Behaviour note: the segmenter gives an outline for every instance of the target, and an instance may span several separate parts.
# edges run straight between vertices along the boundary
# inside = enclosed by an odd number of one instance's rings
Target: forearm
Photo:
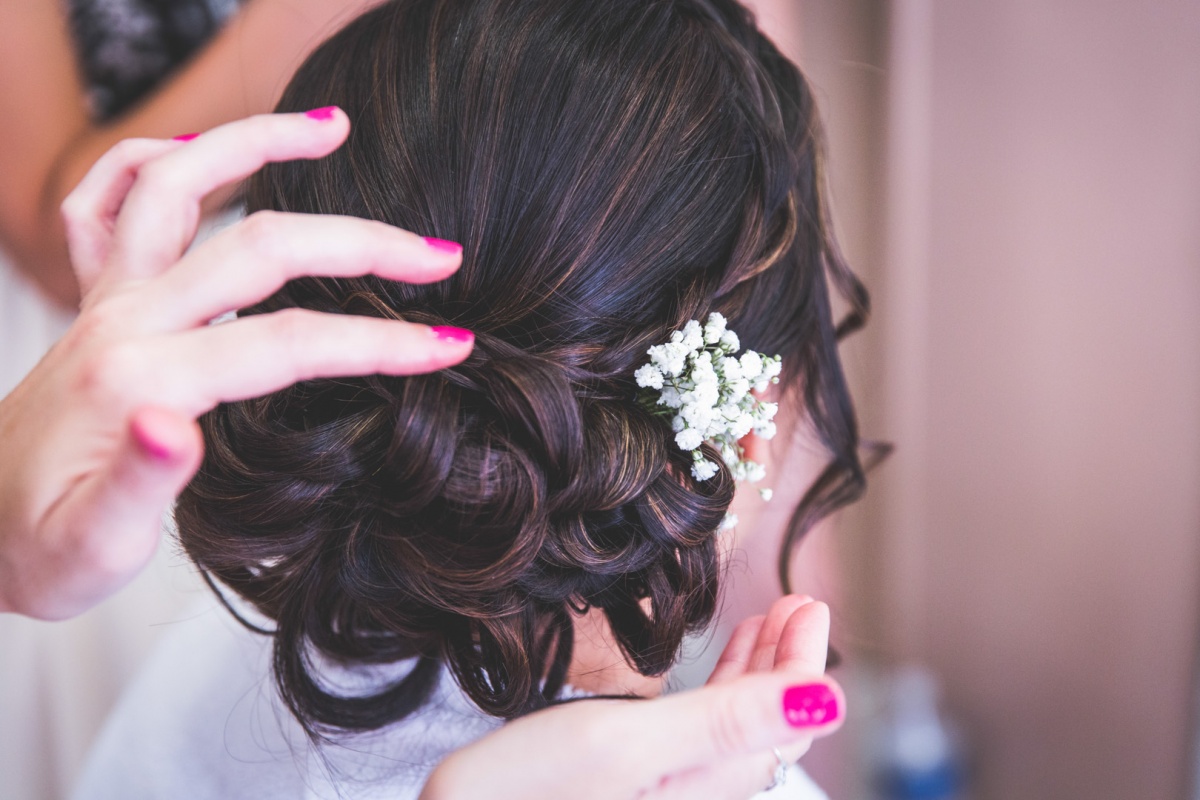
[[[26,11],[0,10],[0,25],[8,24],[9,34],[0,33],[0,50],[10,47],[9,55],[0,55],[0,73],[8,66],[11,86],[0,85],[0,109],[16,130],[0,133],[0,172],[0,241],[19,267],[58,303],[70,308],[78,303],[78,290],[71,272],[58,208],[63,200],[101,154],[122,139],[137,137],[167,138],[184,133],[205,130],[230,120],[270,110],[294,69],[310,51],[336,29],[380,0],[255,0],[249,3],[193,61],[132,111],[104,125],[89,121],[65,23],[54,3],[30,4]],[[36,29],[38,36],[21,36],[21,30]],[[19,81],[13,77],[23,73],[30,77]],[[23,49],[20,42],[38,42]]]

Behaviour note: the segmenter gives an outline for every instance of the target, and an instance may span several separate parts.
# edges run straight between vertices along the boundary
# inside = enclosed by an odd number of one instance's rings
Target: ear
[[[743,450],[745,459],[756,462],[761,464],[765,464],[770,455],[770,442],[763,439],[752,432],[739,439],[739,444]]]
[[[739,439],[739,444],[742,448],[746,459],[765,465],[769,465],[771,454],[771,441],[765,440],[752,432]],[[761,402],[779,402],[780,393],[778,385],[771,385],[762,391],[752,390],[752,394]]]

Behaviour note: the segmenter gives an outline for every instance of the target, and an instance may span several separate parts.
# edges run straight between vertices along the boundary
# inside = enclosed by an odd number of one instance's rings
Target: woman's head
[[[297,306],[466,327],[477,333],[475,353],[461,366],[425,377],[311,381],[265,398],[222,406],[203,420],[209,454],[177,508],[182,542],[199,565],[275,620],[275,670],[284,696],[301,720],[314,727],[372,728],[402,717],[423,703],[442,660],[481,708],[504,717],[535,709],[557,695],[570,658],[573,614],[602,608],[627,659],[646,675],[669,668],[685,633],[707,624],[715,608],[719,564],[716,533],[735,490],[728,472],[696,482],[668,424],[638,407],[633,374],[648,350],[686,322],[720,310],[748,348],[784,356],[784,381],[831,454],[831,464],[796,514],[796,531],[859,491],[857,435],[837,356],[827,280],[862,314],[866,295],[835,252],[821,195],[816,118],[808,86],[731,0],[398,0],[358,19],[309,57],[283,96],[281,111],[339,104],[353,121],[348,143],[325,160],[269,166],[249,182],[248,208],[356,215],[465,244],[463,267],[447,282],[419,287],[372,278],[295,281],[249,314]],[[368,697],[342,698],[314,678],[313,661],[382,662],[421,656],[409,678]]]

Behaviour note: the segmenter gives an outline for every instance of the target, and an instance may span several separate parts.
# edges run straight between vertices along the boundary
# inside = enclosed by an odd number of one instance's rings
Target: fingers
[[[632,706],[622,746],[636,753],[655,751],[654,763],[632,764],[628,767],[640,770],[648,781],[656,774],[683,772],[694,767],[707,766],[744,756],[759,755],[815,735],[822,736],[838,728],[844,714],[845,702],[840,687],[829,678],[771,672],[747,674],[725,683]]]
[[[755,645],[748,667],[749,671],[770,671],[775,665],[776,651],[786,623],[794,611],[806,604],[812,602],[812,598],[805,595],[788,595],[775,601],[770,608]]]
[[[766,619],[765,615],[759,615],[747,619],[738,624],[724,650],[707,682],[709,685],[726,681],[745,673],[748,669],[757,639]]]
[[[100,157],[77,186],[64,200],[61,207],[71,261],[84,296],[89,292],[107,259],[117,215],[143,164],[183,145],[177,141],[148,139],[123,140]]]
[[[830,614],[828,606],[821,602],[810,602],[796,609],[787,620],[781,633],[775,656],[774,669],[802,674],[821,674],[825,670],[830,630]]]
[[[179,493],[198,467],[203,455],[203,437],[195,420],[167,409],[148,407],[135,411],[130,423],[130,438],[137,448],[130,448],[132,455],[130,462],[140,473],[144,471],[156,482],[162,481],[169,472],[177,476],[176,486],[171,491],[171,499]]]
[[[779,762],[772,751],[739,757],[708,768],[695,769],[672,778],[661,790],[653,795],[654,800],[690,800],[701,796],[707,800],[745,800],[756,797],[758,793],[773,783]],[[807,738],[805,748],[811,745],[812,737]]]
[[[61,532],[60,567],[52,607],[42,608],[39,615],[50,620],[74,616],[123,586],[142,569],[154,553],[162,529],[162,514],[199,467],[203,451],[201,432],[192,419],[164,409],[148,408],[135,413],[118,448],[104,470],[87,478],[65,503],[55,506],[46,519],[47,529]]]
[[[100,532],[95,532],[95,538],[105,541],[104,547],[122,538],[121,531],[143,529],[158,533],[162,514],[199,467],[203,453],[203,440],[198,426],[192,418],[167,409],[148,407],[135,412],[130,421],[124,441],[111,461],[106,473],[100,474],[95,493],[89,505],[94,511],[94,519],[102,520],[112,539]]]
[[[141,166],[117,217],[110,265],[116,278],[147,278],[159,273],[177,261],[196,233],[202,198],[220,186],[246,177],[268,162],[324,157],[338,147],[349,133],[349,120],[340,109],[321,109],[302,114],[266,114],[221,125]]]
[[[485,796],[499,800],[535,797],[718,797],[700,779],[709,774],[724,789],[760,788],[769,784],[774,762],[762,756],[772,749],[835,731],[844,715],[844,697],[836,682],[824,677],[801,677],[771,672],[744,675],[722,684],[644,702],[593,700],[547,709],[515,721],[450,756],[434,772],[421,795],[422,800],[448,800]],[[538,752],[545,769],[513,769],[526,761],[530,752]],[[675,784],[696,789],[690,794],[673,792]]]
[[[309,379],[376,374],[407,375],[434,371],[461,362],[470,353],[474,340],[470,332],[455,328],[433,328],[413,323],[345,315],[324,314],[300,309],[290,309],[158,338],[144,360],[159,367],[146,377],[145,391],[159,403],[199,416],[219,403],[257,397]]]
[[[422,283],[444,279],[461,265],[462,248],[453,243],[427,239],[383,223],[354,218],[268,212],[258,212],[187,254],[180,262],[142,288],[138,302],[153,330],[177,330],[198,325],[231,310],[245,307],[270,295],[288,281],[301,276],[351,277],[372,274],[388,279]]]

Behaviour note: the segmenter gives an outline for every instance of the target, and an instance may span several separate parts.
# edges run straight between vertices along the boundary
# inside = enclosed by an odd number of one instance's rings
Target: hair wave
[[[309,381],[263,398],[222,405],[202,419],[207,457],[176,509],[182,543],[199,567],[274,620],[274,670],[284,699],[310,732],[374,729],[408,715],[425,701],[444,662],[473,701],[489,713],[509,718],[542,707],[559,695],[571,657],[575,614],[602,609],[626,658],[644,675],[669,669],[686,633],[708,624],[716,607],[719,567],[716,533],[735,491],[730,473],[695,482],[667,424],[638,406],[632,375],[647,350],[687,320],[722,311],[747,347],[784,357],[783,383],[830,454],[829,464],[796,511],[780,568],[786,586],[788,552],[805,528],[863,490],[857,428],[837,353],[837,338],[866,319],[867,295],[836,250],[823,195],[819,127],[810,90],[800,74],[755,27],[749,12],[731,0],[394,0],[359,18],[311,55],[279,103],[284,112],[337,103],[354,123],[348,143],[323,160],[268,165],[247,184],[248,208],[362,216],[466,244],[463,268],[447,281],[420,287],[373,278],[296,280],[246,314],[297,307],[468,327],[478,335],[475,351],[464,364],[431,375]],[[347,696],[321,681],[319,661],[372,665],[411,657],[418,666],[403,679],[365,695]],[[852,313],[838,328],[831,317],[829,287],[846,297]]]

